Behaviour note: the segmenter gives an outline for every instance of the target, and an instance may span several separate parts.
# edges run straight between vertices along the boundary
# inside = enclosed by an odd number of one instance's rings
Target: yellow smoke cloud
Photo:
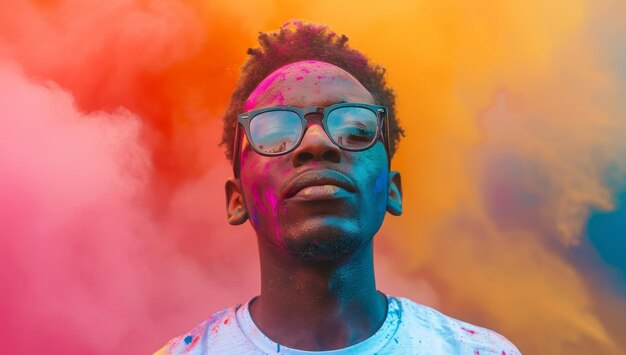
[[[625,84],[607,58],[608,43],[597,43],[596,27],[607,21],[624,32],[623,6],[613,2],[560,1],[492,2],[425,1],[384,3],[371,1],[333,3],[324,1],[280,13],[329,24],[336,31],[348,34],[354,47],[364,50],[372,59],[388,68],[389,80],[398,93],[399,115],[407,133],[393,166],[403,173],[405,194],[405,215],[400,219],[387,222],[382,244],[393,245],[394,266],[417,285],[411,290],[404,285],[412,281],[398,281],[399,288],[462,318],[468,318],[500,330],[528,353],[618,353],[625,350],[625,342],[616,334],[624,325],[601,319],[603,299],[612,297],[567,258],[568,249],[578,245],[592,208],[612,210],[615,191],[606,182],[607,169],[614,168],[624,176],[626,121],[616,93],[623,92]],[[624,314],[624,302],[609,305],[617,313]]]

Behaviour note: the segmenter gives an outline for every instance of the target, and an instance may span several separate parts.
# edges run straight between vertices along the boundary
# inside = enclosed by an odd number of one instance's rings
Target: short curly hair
[[[345,70],[357,79],[372,95],[376,103],[386,106],[388,110],[390,158],[395,152],[399,142],[404,133],[396,118],[395,95],[393,91],[387,84],[385,77],[385,69],[378,65],[372,64],[364,54],[351,48],[347,44],[348,38],[344,35],[339,36],[324,25],[309,23],[297,20],[293,20],[286,23],[276,32],[260,33],[258,37],[259,48],[249,48],[247,52],[249,56],[241,70],[241,75],[232,96],[223,118],[223,133],[220,145],[226,146],[226,157],[232,162],[234,138],[238,115],[243,112],[245,101],[260,82],[277,69],[289,64],[306,60],[316,60],[326,62],[337,66]]]

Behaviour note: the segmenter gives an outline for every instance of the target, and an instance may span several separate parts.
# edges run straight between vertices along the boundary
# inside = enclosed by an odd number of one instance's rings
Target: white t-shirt
[[[521,353],[512,343],[498,333],[451,318],[429,307],[417,304],[407,299],[388,296],[388,309],[386,318],[380,329],[366,340],[346,348],[327,351],[307,351],[294,349],[278,344],[264,335],[253,322],[248,309],[249,302],[243,306],[239,305],[218,312],[190,331],[171,340],[161,349],[155,355],[178,354],[296,354],[300,355],[311,354],[336,355],[359,354],[467,354],[476,355],[483,354],[512,355]]]

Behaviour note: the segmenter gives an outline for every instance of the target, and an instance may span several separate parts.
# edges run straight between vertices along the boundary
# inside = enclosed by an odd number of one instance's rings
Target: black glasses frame
[[[233,170],[235,177],[239,177],[239,157],[241,141],[241,131],[239,127],[242,126],[249,142],[254,151],[259,154],[265,156],[278,156],[286,154],[296,149],[300,144],[306,132],[309,120],[316,120],[321,121],[323,129],[330,140],[341,149],[349,151],[362,151],[371,148],[381,136],[385,147],[389,164],[390,164],[390,153],[389,130],[387,119],[387,108],[383,106],[369,104],[355,103],[339,103],[327,107],[317,106],[308,107],[303,109],[289,106],[280,106],[270,107],[239,114],[235,132],[233,158]],[[275,153],[268,153],[260,151],[256,146],[254,141],[250,139],[250,123],[254,117],[260,114],[273,111],[288,111],[296,113],[301,118],[302,130],[299,139],[290,149]],[[347,107],[358,107],[368,109],[377,115],[377,123],[375,137],[369,144],[363,147],[356,148],[347,148],[335,141],[329,133],[327,125],[327,117],[334,110]],[[312,116],[317,118],[310,118]]]

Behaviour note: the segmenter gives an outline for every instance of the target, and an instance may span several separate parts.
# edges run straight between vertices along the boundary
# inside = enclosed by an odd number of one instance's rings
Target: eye
[[[342,132],[342,135],[346,135],[352,137],[359,137],[368,136],[371,134],[367,127],[360,122],[346,122],[346,123],[336,128]]]
[[[343,125],[341,126],[349,126],[360,129],[365,129],[368,127],[360,121],[353,120],[355,121],[349,121],[343,122]]]

